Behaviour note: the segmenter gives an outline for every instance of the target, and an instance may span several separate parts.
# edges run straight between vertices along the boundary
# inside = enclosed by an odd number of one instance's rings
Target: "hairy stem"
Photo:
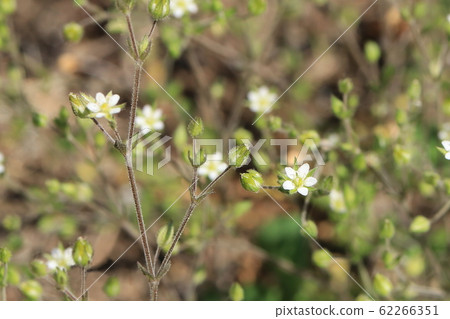
[[[7,285],[8,269],[8,263],[5,263],[3,267],[4,267],[3,281],[2,284],[2,301],[7,301],[7,296],[6,289]]]
[[[86,279],[87,271],[86,267],[81,267],[80,269],[81,277],[81,289],[82,301],[88,301],[88,292],[86,289]]]
[[[105,129],[98,121],[97,119],[93,118],[92,121],[98,126],[100,130],[105,136],[112,144],[115,144],[115,140]]]

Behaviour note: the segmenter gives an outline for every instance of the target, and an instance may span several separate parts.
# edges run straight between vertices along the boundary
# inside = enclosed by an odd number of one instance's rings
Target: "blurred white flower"
[[[2,175],[5,171],[4,160],[4,156],[1,152],[0,155],[0,175]]]
[[[444,140],[450,140],[450,122],[447,122],[442,125],[441,129],[438,133],[438,135],[439,139]]]
[[[150,131],[159,131],[164,129],[164,124],[162,121],[162,111],[159,109],[154,109],[149,105],[145,105],[142,110],[138,110],[138,114],[136,118],[136,125],[139,130],[143,133],[147,133]]]
[[[56,270],[58,268],[64,269],[68,269],[73,266],[75,265],[75,263],[72,256],[72,248],[70,247],[64,250],[65,249],[61,246],[52,250],[51,255],[46,255],[47,261],[47,266],[48,270],[52,272]]]
[[[442,144],[446,152],[445,157],[448,160],[450,160],[450,142],[449,140],[445,140],[441,142],[443,143]]]
[[[194,14],[198,12],[198,7],[194,0],[171,0],[170,2],[170,6],[172,14],[175,18],[180,18],[186,14],[186,12],[188,12],[192,14]]]
[[[342,192],[341,192],[337,190],[331,190],[330,195],[330,206],[333,211],[340,213],[344,213],[346,210],[346,206],[344,197]]]
[[[113,95],[110,91],[106,96],[102,93],[97,93],[96,95],[95,102],[88,103],[86,107],[92,112],[88,117],[95,118],[105,118],[112,121],[112,115],[119,113],[122,107],[117,105],[120,99],[120,96],[116,94]]]
[[[311,187],[317,183],[317,179],[313,177],[308,177],[308,175],[310,168],[309,164],[305,163],[296,171],[290,167],[285,167],[285,172],[288,179],[282,183],[282,188],[288,191],[292,191],[294,190],[303,196],[307,196],[309,192],[309,187]]]
[[[320,142],[320,145],[324,151],[329,151],[335,149],[339,146],[340,138],[338,134],[334,133],[332,134],[330,134],[326,139],[322,139]]]
[[[207,157],[207,161],[202,165],[198,168],[198,174],[201,176],[207,176],[211,181],[217,178],[221,173],[225,171],[228,166],[226,163],[219,159],[223,158],[222,153],[218,152],[210,156],[209,154]]]
[[[277,97],[275,93],[270,92],[269,88],[263,86],[256,90],[249,92],[247,97],[249,101],[249,107],[253,112],[257,113],[261,113],[266,111],[270,109],[276,101]]]

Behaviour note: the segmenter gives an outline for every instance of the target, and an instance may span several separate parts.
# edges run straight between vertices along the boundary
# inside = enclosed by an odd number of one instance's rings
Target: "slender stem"
[[[87,272],[86,267],[82,267],[80,268],[81,278],[81,287],[82,301],[88,301],[88,292],[86,289],[86,278]]]
[[[8,268],[8,263],[5,263],[4,266],[4,270],[2,286],[2,301],[7,301],[7,295],[6,288],[7,284]]]
[[[136,112],[139,98],[139,94],[141,78],[141,62],[137,61],[135,66],[134,81],[133,85],[132,98],[129,123],[128,129],[127,144],[127,151],[130,152],[132,151],[132,141],[134,134],[135,128],[135,124]]]
[[[77,299],[75,295],[69,290],[66,288],[62,289],[61,290],[61,291],[66,297],[72,301],[77,301]]]
[[[432,217],[431,222],[431,223],[435,223],[436,222],[441,218],[449,211],[450,211],[450,200],[448,201],[447,201],[441,209]]]
[[[130,13],[129,13],[125,15],[129,32],[130,35],[132,48],[136,59],[139,59],[139,53],[136,38],[134,33],[133,26],[131,21],[131,17]]]
[[[156,28],[157,22],[159,22],[155,20],[152,25],[151,29],[148,36],[149,38],[150,41]]]
[[[174,239],[168,251],[163,260],[159,269],[159,272],[164,271],[164,270],[168,263],[172,255],[174,249],[176,245],[180,239],[185,229],[187,224],[193,213],[197,205],[197,203],[195,202],[191,202],[190,206],[188,208],[178,229],[174,237]]]
[[[197,198],[201,198],[202,197],[210,191],[211,189],[218,181],[220,179],[230,170],[232,166],[228,166],[218,177],[207,186],[205,188],[197,197]]]
[[[113,144],[115,144],[115,140],[105,129],[98,121],[97,119],[93,118],[92,121],[98,126],[101,131],[109,141]]]
[[[261,186],[263,189],[276,190],[277,190],[281,187],[279,186],[270,186],[265,185]]]

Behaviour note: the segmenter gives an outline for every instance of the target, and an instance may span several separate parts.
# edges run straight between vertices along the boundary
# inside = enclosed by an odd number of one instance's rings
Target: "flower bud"
[[[67,286],[68,280],[68,276],[66,270],[65,270],[61,268],[57,268],[55,272],[53,273],[53,277],[57,285],[58,289],[63,289]]]
[[[0,248],[0,262],[5,264],[9,262],[12,256],[12,255],[11,251],[7,248],[6,247],[4,248]]]
[[[314,238],[317,238],[318,233],[318,229],[317,226],[314,221],[310,220],[308,220],[302,225],[303,227],[304,228],[300,231],[303,233],[307,236],[309,235],[310,236]]]
[[[321,268],[327,268],[330,264],[332,260],[330,256],[330,253],[326,250],[321,249],[313,252],[312,256],[312,260],[315,265]]]
[[[167,251],[172,243],[174,235],[174,227],[172,222],[169,222],[169,223],[163,226],[159,231],[157,235],[157,243],[160,248],[164,251]]]
[[[194,121],[193,119],[189,124],[188,127],[188,131],[191,137],[194,138],[198,137],[199,136],[203,133],[204,129],[203,123],[201,119],[202,118],[196,117]]]
[[[331,98],[331,105],[334,115],[340,119],[342,119],[346,118],[345,106],[342,100],[333,95]]]
[[[45,263],[41,260],[33,260],[30,265],[31,271],[35,277],[42,277],[46,275],[47,273],[47,267]]]
[[[373,41],[368,41],[365,45],[364,49],[366,58],[370,63],[374,64],[378,62],[381,57],[382,52],[378,44],[379,43],[377,43]]]
[[[103,290],[106,295],[111,298],[113,298],[117,296],[120,292],[120,285],[119,280],[115,277],[110,277],[106,282],[103,287]]]
[[[241,176],[241,183],[244,189],[248,191],[254,192],[257,193],[261,188],[263,181],[262,175],[258,172],[255,170],[251,169],[246,172],[247,173],[242,173]]]
[[[148,8],[149,12],[154,20],[157,21],[161,20],[167,17],[170,13],[170,0],[150,0],[148,6]]]
[[[36,113],[34,112],[32,115],[32,119],[33,125],[35,125],[37,127],[46,127],[47,123],[47,116],[46,116],[42,114]]]
[[[191,153],[189,149],[188,152],[188,157],[190,162],[193,167],[199,167],[205,163],[207,159],[207,157],[203,149],[200,149],[200,151],[195,152],[195,158],[191,156]]]
[[[123,12],[121,13],[128,14],[133,9],[136,3],[136,0],[116,0],[116,5],[119,10]]]
[[[92,261],[93,253],[93,249],[91,245],[86,239],[79,237],[75,243],[73,249],[72,256],[75,263],[77,265],[81,267],[87,267],[90,263]]]
[[[381,239],[390,239],[394,236],[395,232],[395,227],[390,219],[385,219],[380,231],[380,233],[379,235]]]
[[[82,39],[84,32],[84,31],[83,27],[79,24],[75,22],[72,22],[65,25],[63,30],[64,38],[68,41],[73,43],[77,43]]]
[[[239,283],[236,282],[232,284],[229,291],[230,298],[234,301],[240,301],[244,299],[244,291],[242,287]]]
[[[267,0],[249,0],[248,5],[248,9],[251,14],[257,16],[255,15],[260,15],[266,11],[267,5]]]
[[[409,227],[410,232],[419,234],[420,233],[425,233],[429,231],[431,224],[429,219],[421,215],[417,216],[416,216],[410,225],[410,229]]]
[[[89,97],[85,95],[82,93],[79,95],[73,94],[75,93],[70,93],[69,95],[69,99],[71,106],[74,115],[80,118],[87,118],[90,112],[89,111],[86,107],[86,106],[89,101]]]
[[[247,164],[250,160],[250,151],[247,147],[247,146],[242,144],[242,145],[237,146],[230,150],[229,153],[228,160],[229,158],[229,165],[234,166],[237,168],[239,168]]]
[[[27,300],[33,301],[38,300],[41,298],[43,290],[42,287],[37,281],[33,280],[29,280],[24,282],[20,285],[20,290]]]
[[[399,261],[399,257],[397,257],[392,253],[389,251],[385,251],[384,253],[383,251],[382,259],[384,264],[387,269],[392,269],[397,265]]]
[[[390,295],[392,291],[393,287],[393,286],[390,280],[386,277],[380,274],[376,274],[374,278],[373,285],[375,292],[381,296],[386,297]]]
[[[353,83],[351,79],[347,78],[340,81],[339,80],[338,87],[341,94],[346,94],[350,93],[353,89]]]

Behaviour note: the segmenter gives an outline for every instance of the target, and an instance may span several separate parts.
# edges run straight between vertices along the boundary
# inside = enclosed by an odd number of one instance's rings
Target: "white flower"
[[[89,117],[101,118],[105,118],[112,121],[112,115],[119,113],[121,110],[121,106],[116,105],[119,103],[120,96],[116,94],[113,95],[110,91],[106,96],[102,93],[97,93],[96,96],[95,101],[90,101],[86,107],[92,112]]]
[[[68,269],[73,266],[75,265],[75,263],[72,256],[72,248],[68,248],[64,250],[65,249],[61,246],[52,250],[51,255],[47,255],[47,266],[48,270],[52,272],[56,270],[58,268],[64,269]]]
[[[207,160],[203,165],[198,168],[198,174],[201,176],[206,176],[211,180],[213,180],[217,178],[228,166],[226,163],[221,160],[223,157],[221,153],[217,152],[216,154],[210,155],[207,156]]]
[[[330,206],[333,211],[340,213],[344,213],[346,210],[346,206],[344,197],[342,192],[341,192],[337,190],[331,190],[330,195]]]
[[[446,152],[445,157],[448,160],[450,160],[450,142],[449,140],[445,140],[441,142],[443,143],[442,144]]]
[[[185,15],[186,11],[192,14],[194,14],[198,12],[198,7],[194,0],[171,0],[170,2],[170,6],[172,14],[175,18],[180,18]]]
[[[288,191],[292,191],[294,190],[300,194],[304,196],[308,196],[309,188],[317,183],[317,179],[313,177],[308,177],[308,175],[310,168],[309,164],[305,163],[296,171],[290,167],[285,167],[285,172],[288,180],[283,181],[282,188]]]
[[[159,131],[164,129],[164,124],[161,119],[162,117],[162,111],[159,109],[154,109],[149,105],[145,105],[142,110],[138,110],[138,114],[136,118],[136,125],[143,133],[147,133],[152,130]]]
[[[249,101],[249,107],[253,112],[260,113],[264,112],[270,109],[276,101],[277,95],[273,93],[265,86],[263,86],[256,90],[249,92],[247,97]]]
[[[2,175],[5,171],[4,160],[4,156],[1,152],[0,155],[0,175]]]
[[[449,140],[450,138],[450,122],[447,122],[442,125],[441,129],[438,133],[438,135],[439,139],[444,140]]]

